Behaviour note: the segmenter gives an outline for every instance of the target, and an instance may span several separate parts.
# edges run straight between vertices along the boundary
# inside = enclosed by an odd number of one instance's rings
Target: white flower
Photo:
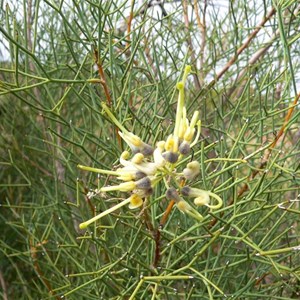
[[[181,193],[183,196],[195,198],[194,201],[195,205],[199,206],[203,206],[204,205],[210,208],[211,209],[218,209],[222,207],[223,203],[222,199],[217,195],[209,191],[204,190],[196,188],[192,188],[188,186],[186,186],[181,189]],[[217,200],[217,204],[210,204],[210,197],[211,197]]]
[[[161,141],[157,143],[157,147],[154,151],[153,154],[153,158],[155,163],[158,168],[165,166],[166,162],[166,161],[162,155],[163,149],[164,151],[165,141]]]
[[[195,161],[191,161],[193,162],[188,163],[186,168],[183,170],[183,174],[186,179],[189,180],[193,180],[200,172],[200,166],[199,162]]]

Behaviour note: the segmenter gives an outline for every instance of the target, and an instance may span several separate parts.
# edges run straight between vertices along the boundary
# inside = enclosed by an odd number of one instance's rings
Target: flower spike
[[[197,208],[201,206],[206,206],[211,210],[215,210],[221,208],[223,204],[222,199],[217,195],[211,192],[187,186],[183,186],[186,180],[191,184],[197,177],[201,170],[200,164],[197,160],[192,161],[189,156],[192,148],[199,141],[201,126],[201,122],[199,119],[200,112],[195,110],[190,121],[187,115],[187,110],[185,106],[185,87],[187,78],[191,71],[191,66],[187,65],[184,70],[182,80],[177,83],[176,87],[178,90],[178,98],[174,128],[173,132],[164,139],[156,143],[155,148],[146,143],[137,135],[127,130],[115,116],[104,102],[100,104],[108,117],[119,129],[119,135],[129,147],[131,150],[122,152],[119,158],[120,165],[117,169],[108,170],[80,165],[77,165],[79,169],[105,175],[113,176],[121,182],[111,185],[107,185],[88,192],[86,196],[90,199],[107,192],[124,193],[128,193],[130,196],[121,202],[87,221],[80,224],[80,228],[83,229],[105,216],[126,205],[131,209],[135,209],[141,207],[145,198],[153,196],[155,191],[159,191],[162,187],[155,189],[156,185],[160,183],[164,183],[166,190],[166,198],[175,202],[178,210],[200,222],[203,220],[203,216],[198,212]],[[186,198],[193,198],[193,202],[190,203]],[[156,135],[152,140],[156,140]]]

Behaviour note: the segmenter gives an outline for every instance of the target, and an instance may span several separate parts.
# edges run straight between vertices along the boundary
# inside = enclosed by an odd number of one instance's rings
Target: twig
[[[272,143],[268,149],[267,150],[263,159],[263,160],[258,169],[264,169],[272,152],[278,141],[280,139],[284,132],[289,121],[290,120],[295,107],[298,103],[300,97],[300,93],[298,93],[294,99],[293,103],[289,109],[284,121],[284,122],[280,130],[276,135]],[[249,188],[247,184],[244,184],[244,185],[238,194],[238,197],[241,197],[248,189]],[[254,171],[253,171],[250,177],[250,179],[252,179],[256,177],[256,176],[259,172],[260,171],[256,170]],[[232,202],[228,205],[232,205],[233,200],[230,201]]]
[[[196,62],[195,51],[193,47],[192,41],[189,28],[189,22],[187,4],[187,0],[184,0],[183,3],[183,14],[185,25],[186,39],[190,53],[191,53],[192,64],[193,64],[195,70],[197,69],[196,66]],[[200,82],[198,77],[197,74],[198,73],[193,73],[193,77],[196,90],[200,90],[201,88]]]
[[[127,27],[127,37],[128,35],[127,40],[128,38],[126,45],[127,45],[126,49],[129,46],[130,42],[131,26],[134,14],[133,11],[134,6],[135,2],[135,0],[131,0],[131,3],[130,14],[128,18]]]
[[[199,77],[200,85],[204,84],[205,73],[203,69],[205,56],[206,36],[207,38],[206,27],[206,16],[207,4],[207,0],[204,0],[203,16],[203,20],[201,23],[200,14],[199,16],[198,1],[194,0],[194,5],[197,23],[198,25],[201,37],[199,38],[201,39],[200,52],[199,51],[200,58]]]
[[[110,107],[112,106],[112,102],[107,84],[105,77],[104,71],[103,70],[101,62],[100,64],[100,59],[98,55],[98,51],[95,47],[94,50],[94,56],[95,62],[97,66],[98,72],[100,78],[100,82],[103,87],[106,98],[107,105]],[[118,129],[116,125],[115,127],[116,137],[117,137],[118,143],[121,148],[121,144],[122,146],[121,138],[118,133]]]
[[[157,70],[154,65],[153,60],[150,54],[150,49],[148,45],[149,44],[148,39],[149,38],[145,36],[144,39],[144,49],[146,57],[148,61],[149,66],[152,68],[153,72],[155,75],[156,77],[157,75]],[[150,36],[150,33],[149,34]]]
[[[53,295],[53,291],[51,286],[49,282],[44,275],[39,265],[37,257],[37,248],[40,247],[41,247],[49,241],[45,240],[40,243],[39,243],[36,245],[33,244],[33,240],[31,238],[30,240],[30,252],[34,267],[39,277],[44,284],[47,288],[50,294]],[[60,298],[61,297],[55,296],[55,299],[59,300]]]
[[[156,268],[160,259],[160,232],[163,228],[164,227],[171,212],[174,205],[175,205],[175,201],[173,200],[171,200],[168,205],[166,210],[160,222],[159,226],[156,231],[155,238],[156,247],[155,250],[155,257],[153,265]],[[185,184],[185,179],[182,179],[180,183],[180,187],[183,187]]]
[[[160,243],[161,239],[160,238],[161,234],[160,232],[160,228],[158,228],[155,233],[154,240],[155,238],[155,251],[153,263],[153,267],[156,268],[157,268],[160,258]]]
[[[265,47],[264,47],[260,49],[255,53],[252,56],[247,63],[245,68],[241,71],[239,73],[235,81],[235,85],[229,89],[229,90],[226,94],[227,98],[231,96],[235,91],[237,88],[237,84],[246,74],[249,68],[250,67],[256,63],[260,58],[264,56],[273,43],[280,34],[280,30],[278,28],[276,31],[269,40],[265,43]],[[286,23],[291,22],[297,15],[300,8],[300,4],[294,11],[290,18],[286,18]],[[245,84],[241,84],[238,86],[237,97],[242,93],[242,92],[244,88]]]
[[[23,159],[27,160],[33,167],[41,171],[44,175],[49,177],[53,177],[53,174],[48,171],[40,166],[40,164],[36,162],[31,160],[28,156],[21,152],[20,153]]]
[[[174,199],[173,201],[172,199],[169,203],[167,208],[160,222],[159,228],[160,226],[161,230],[164,226],[172,209],[175,203]]]
[[[6,285],[3,275],[2,271],[0,269],[0,282],[3,293],[2,292],[3,296],[3,300],[8,300],[7,291]]]
[[[112,104],[112,102],[108,88],[106,81],[105,76],[100,59],[98,53],[98,51],[95,47],[94,49],[94,57],[95,63],[97,66],[99,76],[101,80],[100,83],[102,84],[106,98],[107,102],[107,104],[110,108]]]
[[[246,75],[249,68],[250,67],[254,65],[257,61],[265,55],[268,50],[272,45],[276,38],[279,33],[279,30],[266,44],[266,46],[258,50],[249,60],[245,68],[241,71],[239,73],[235,81],[235,82],[234,86],[230,88],[230,89],[226,94],[227,99],[229,97],[234,93],[238,86],[238,90],[237,94],[239,95],[242,92],[245,85],[246,84],[243,84],[237,85],[244,76]]]
[[[159,262],[160,258],[160,232],[163,228],[173,207],[175,203],[174,199],[173,201],[172,199],[169,203],[167,208],[160,222],[159,226],[156,231],[155,236],[155,253],[153,265],[156,268]]]
[[[248,47],[250,43],[255,37],[260,30],[265,24],[276,12],[275,8],[272,8],[265,18],[258,24],[254,30],[248,37],[242,46],[238,49],[233,57],[229,60],[225,66],[208,85],[209,89],[210,88],[215,85],[215,84],[226,72],[234,63],[242,52]]]
[[[254,179],[260,171],[258,170],[263,170],[265,167],[268,161],[270,156],[278,141],[280,139],[284,132],[288,123],[290,120],[295,107],[296,107],[300,98],[300,93],[298,93],[295,97],[293,102],[288,111],[286,116],[285,117],[284,122],[280,130],[276,135],[273,141],[268,148],[262,161],[258,168],[252,172],[250,176],[248,177],[248,181]],[[238,198],[242,197],[245,192],[250,188],[246,182],[239,191],[237,197],[238,195]],[[210,223],[210,227],[212,227],[217,223],[218,219],[214,218]],[[234,200],[232,199],[228,202],[228,206],[232,205]]]

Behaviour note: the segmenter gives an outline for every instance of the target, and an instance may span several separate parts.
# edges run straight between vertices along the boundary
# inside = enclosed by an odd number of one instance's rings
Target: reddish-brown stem
[[[148,61],[149,66],[152,68],[154,74],[157,75],[157,70],[154,65],[153,60],[150,53],[150,49],[148,43],[149,45],[148,39],[145,34],[144,43],[144,49],[146,57]],[[149,34],[150,36],[150,33]]]
[[[100,59],[98,55],[98,51],[95,47],[94,52],[94,56],[95,62],[97,66],[98,72],[100,78],[100,82],[103,87],[106,98],[107,104],[110,108],[112,104],[112,102],[107,84],[105,77],[104,71],[103,70],[101,62],[100,64]],[[118,130],[117,126],[115,126],[115,130],[119,146],[121,146],[122,145],[121,138],[118,133],[119,128]]]
[[[160,222],[159,226],[156,231],[154,236],[155,240],[155,253],[153,265],[156,268],[159,262],[160,258],[160,231],[164,226],[165,225],[169,215],[175,203],[174,199],[173,201],[172,199],[169,203],[167,208]]]
[[[270,272],[268,272],[264,274],[259,278],[255,281],[255,286],[259,285],[269,274],[270,276]]]
[[[160,259],[160,230],[164,227],[171,212],[174,205],[175,205],[175,201],[173,200],[172,199],[169,203],[167,208],[160,222],[158,229],[156,230],[155,239],[155,244],[156,244],[154,261],[153,266],[156,268]],[[185,179],[182,179],[180,183],[180,187],[183,187],[185,184]]]
[[[110,108],[112,104],[112,102],[109,91],[107,85],[104,72],[102,66],[99,56],[98,51],[95,47],[94,52],[94,59],[97,66],[99,76],[101,80],[100,83],[102,84],[106,98],[107,102],[107,104]]]
[[[126,45],[129,46],[130,35],[131,31],[131,26],[133,18],[134,14],[133,16],[133,11],[135,0],[131,0],[131,5],[130,14],[128,18],[127,27],[127,35],[128,43],[127,41]]]
[[[160,222],[160,228],[163,228],[166,223],[167,220],[169,215],[170,214],[173,207],[175,203],[174,199],[173,201],[172,199],[169,203],[167,208]]]
[[[272,8],[270,11],[256,27],[254,30],[248,37],[242,46],[238,48],[234,56],[229,60],[225,66],[216,76],[209,84],[208,86],[211,87],[219,80],[234,63],[242,52],[248,47],[250,43],[255,37],[260,30],[266,23],[276,12],[275,8]]]
[[[298,103],[300,97],[300,93],[298,93],[294,99],[294,100],[285,117],[284,122],[281,128],[277,134],[276,135],[272,143],[268,149],[267,150],[264,158],[262,162],[259,167],[259,169],[264,169],[270,156],[278,141],[280,139],[284,132],[289,121],[290,120],[295,107]],[[238,194],[239,197],[243,195],[248,189],[248,185],[244,183],[244,185]],[[252,179],[256,177],[256,176],[259,172],[258,170],[254,170],[249,179]]]
[[[300,97],[300,93],[298,93],[295,97],[293,102],[288,111],[286,116],[285,117],[284,122],[281,128],[277,134],[276,135],[272,143],[268,149],[267,149],[263,160],[260,165],[259,164],[258,170],[254,170],[248,178],[248,182],[249,181],[255,178],[259,172],[259,170],[263,170],[265,167],[268,161],[270,156],[278,141],[284,133],[285,130],[287,125],[291,118],[293,112],[298,103]],[[248,184],[246,182],[239,191],[238,194],[238,198],[240,198],[249,188]],[[215,218],[210,222],[210,227],[212,227],[217,223],[217,219]],[[228,203],[229,206],[233,204],[234,199],[230,199],[232,200]]]
[[[284,122],[280,130],[277,134],[273,142],[270,147],[269,152],[271,152],[275,146],[277,142],[283,134],[289,121],[291,118],[293,112],[298,103],[300,97],[300,93],[298,93],[294,99],[294,100],[290,108],[289,109],[284,121]],[[270,153],[268,156],[269,157]]]
[[[49,282],[44,275],[38,263],[37,253],[38,249],[36,248],[41,247],[49,241],[45,240],[41,243],[39,243],[36,245],[35,246],[32,239],[30,239],[30,252],[34,267],[39,277],[48,290],[51,295],[53,295],[53,291],[51,286]],[[61,297],[55,296],[55,299],[59,300],[60,298]]]
[[[160,229],[158,228],[155,233],[154,239],[155,241],[155,250],[153,263],[153,267],[156,268],[158,265],[160,258]]]

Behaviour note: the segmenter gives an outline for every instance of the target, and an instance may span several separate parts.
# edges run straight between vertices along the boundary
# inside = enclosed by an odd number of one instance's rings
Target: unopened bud
[[[200,172],[200,165],[197,161],[193,161],[188,164],[187,165],[187,169],[186,167],[183,171],[183,173],[186,179],[191,180],[195,178]]]
[[[198,197],[194,199],[194,203],[196,206],[200,206],[207,205],[210,203],[210,198],[208,193],[204,191],[198,196]]]
[[[177,162],[179,155],[179,154],[174,152],[168,151],[166,153],[165,151],[162,155],[164,159],[170,163],[174,164],[175,163]]]
[[[180,191],[183,196],[188,197],[189,197],[191,192],[191,188],[189,186],[185,186],[180,190],[182,191]]]
[[[179,152],[183,155],[185,155],[189,154],[191,147],[190,149],[190,144],[188,142],[184,141],[180,144],[179,148]]]
[[[151,188],[151,181],[149,177],[145,177],[137,181],[136,182],[136,188],[139,189],[143,189],[147,190]]]
[[[173,187],[171,187],[167,190],[166,194],[166,198],[169,200],[175,200],[173,201],[177,202],[181,201],[180,195],[179,197],[177,190]]]
[[[141,153],[145,156],[149,156],[153,154],[154,148],[153,150],[152,146],[148,145],[149,144],[144,143],[140,150]]]
[[[138,180],[139,180],[147,176],[146,174],[140,171],[137,171],[135,175],[135,179]]]
[[[157,148],[154,150],[153,155],[154,162],[158,167],[162,167],[166,164],[166,160],[163,158],[162,153],[162,152],[164,148],[165,142],[163,141],[161,141],[157,143]]]
[[[142,153],[139,153],[135,154],[131,161],[136,164],[138,164],[142,163],[143,159],[144,159],[144,155]]]

